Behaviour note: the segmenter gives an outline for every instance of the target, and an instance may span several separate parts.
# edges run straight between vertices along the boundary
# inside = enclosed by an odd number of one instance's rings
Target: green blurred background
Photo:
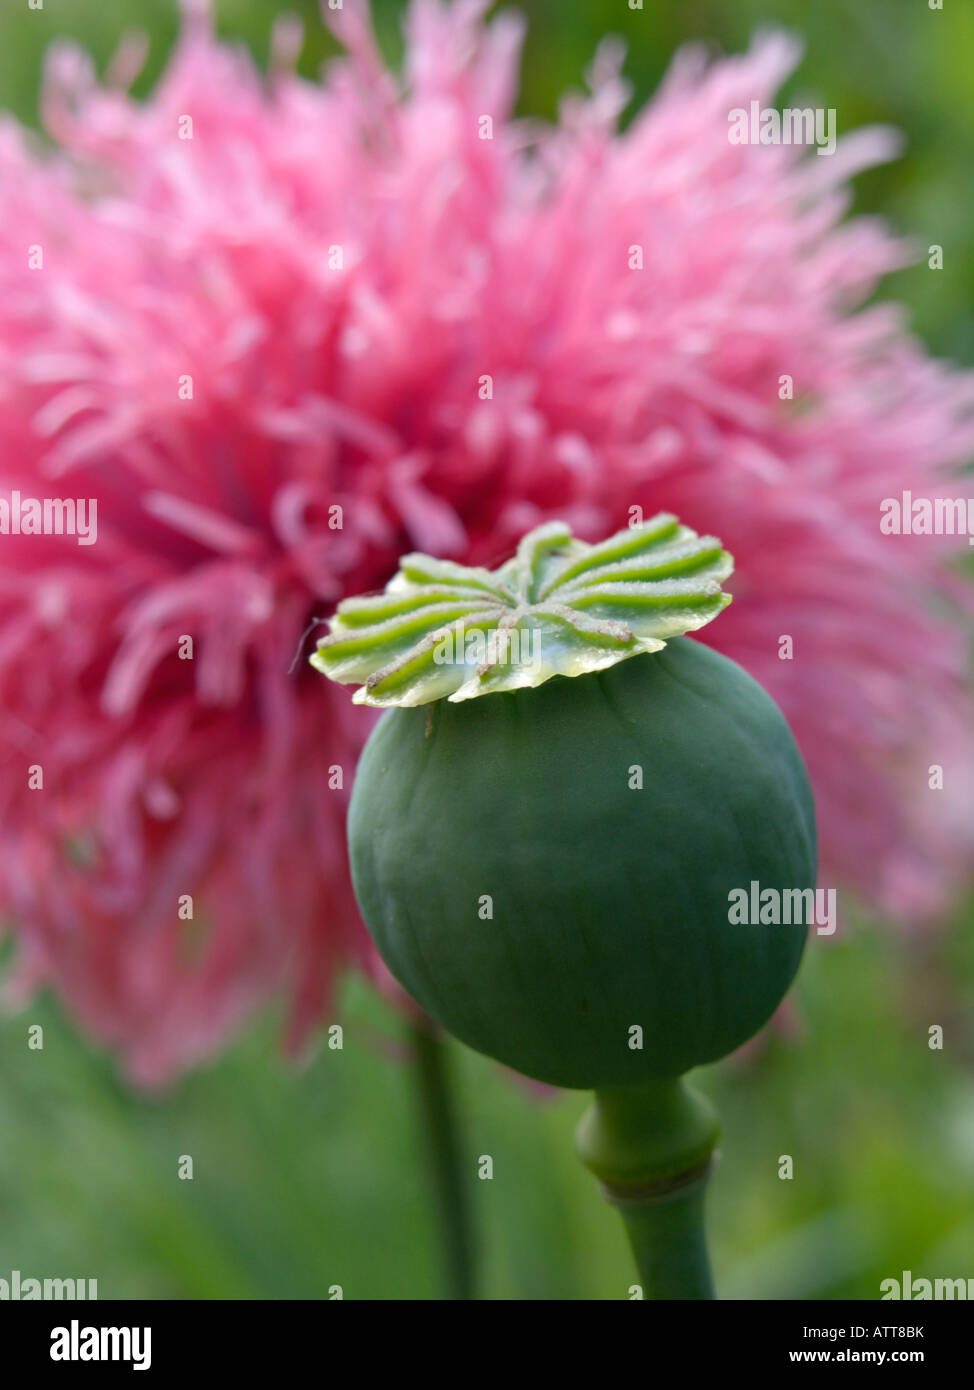
[[[98,1278],[101,1298],[325,1298],[336,1283],[348,1298],[427,1298],[440,1294],[435,1237],[413,1086],[400,1021],[365,985],[350,980],[333,1015],[346,1029],[341,1052],[323,1045],[299,1066],[279,1056],[280,1019],[263,1017],[219,1059],[159,1098],[135,1095],[120,1081],[113,1061],[88,1046],[50,998],[0,1023],[0,1279],[16,1268],[26,1276]],[[884,1277],[974,1277],[974,905],[966,903],[938,933],[909,933],[847,914],[842,938],[813,940],[794,997],[794,1024],[697,1080],[717,1102],[724,1122],[724,1155],[710,1194],[716,1277],[724,1298],[877,1298]],[[909,140],[904,158],[857,180],[856,208],[885,215],[921,246],[943,245],[945,270],[928,271],[925,261],[887,281],[883,295],[907,302],[917,329],[938,354],[974,360],[974,183],[974,108],[969,80],[974,56],[974,5],[948,0],[940,13],[921,0],[684,0],[678,5],[648,0],[640,13],[621,0],[520,0],[531,20],[521,109],[551,117],[562,89],[578,85],[597,42],[608,32],[626,37],[636,105],[649,94],[679,43],[701,38],[718,50],[740,50],[757,27],[780,22],[806,36],[807,58],[783,95],[837,108],[839,132],[876,120],[901,126]],[[624,1298],[634,1277],[619,1224],[572,1155],[571,1132],[585,1102],[577,1094],[543,1098],[457,1045],[450,1058],[463,1103],[463,1154],[482,1246],[483,1294],[492,1298]],[[177,29],[172,0],[48,0],[35,12],[22,0],[0,0],[0,105],[35,123],[42,50],[56,36],[78,37],[103,68],[124,29],[151,34],[151,58],[138,90],[152,86]],[[330,51],[311,0],[220,0],[219,30],[247,42],[263,63],[273,16],[298,11],[308,22],[303,68],[310,76]],[[398,53],[399,0],[375,0],[379,30],[390,57]],[[27,1050],[28,1025],[45,1028],[44,1050]],[[944,1026],[944,1051],[928,1049],[927,1029]],[[193,1181],[177,1178],[179,1156],[194,1157]],[[493,1180],[477,1179],[478,1157],[493,1157]],[[794,1180],[777,1178],[782,1154],[794,1158]]]

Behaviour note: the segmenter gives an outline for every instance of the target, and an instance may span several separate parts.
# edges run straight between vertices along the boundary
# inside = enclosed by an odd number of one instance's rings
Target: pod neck
[[[582,1162],[600,1181],[605,1198],[620,1210],[636,1259],[643,1299],[712,1299],[714,1294],[704,1231],[704,1197],[719,1132],[719,1122],[710,1104],[678,1078],[635,1087],[607,1088],[596,1092],[592,1106],[583,1115],[576,1134],[576,1148]]]

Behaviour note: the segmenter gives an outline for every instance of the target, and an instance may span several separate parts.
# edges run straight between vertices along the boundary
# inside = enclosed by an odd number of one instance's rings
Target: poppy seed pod
[[[718,1131],[715,1115],[680,1079],[685,1071],[734,1051],[770,1018],[797,971],[807,931],[802,911],[742,922],[739,902],[756,884],[797,906],[817,878],[814,809],[805,769],[787,724],[772,700],[738,665],[685,636],[712,620],[731,599],[720,588],[733,563],[720,544],[663,515],[597,545],[580,543],[560,522],[539,527],[524,538],[515,557],[495,573],[412,554],[381,595],[344,601],[311,661],[331,678],[360,684],[356,702],[388,708],[366,744],[356,776],[348,824],[353,883],[364,918],[390,971],[431,1016],[470,1046],[540,1081],[597,1093],[577,1132],[578,1153],[622,1212],[648,1297],[713,1297],[702,1222],[703,1192]]]
[[[814,812],[804,767],[785,720],[769,696],[735,663],[680,634],[709,622],[729,600],[718,587],[732,565],[717,541],[701,538],[666,515],[597,546],[582,545],[560,524],[537,529],[497,575],[411,556],[382,597],[343,603],[314,663],[337,679],[363,681],[359,702],[393,706],[375,728],[360,761],[348,820],[353,881],[363,915],[391,972],[426,1011],[467,1044],[538,1080],[572,1088],[605,1088],[670,1078],[730,1053],[766,1023],[795,975],[806,935],[805,924],[730,923],[731,895],[755,882],[783,893],[813,887],[816,869]]]

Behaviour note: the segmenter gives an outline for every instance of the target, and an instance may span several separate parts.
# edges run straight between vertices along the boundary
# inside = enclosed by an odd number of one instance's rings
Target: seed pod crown
[[[670,638],[694,631],[709,623],[731,600],[720,586],[733,570],[733,559],[714,537],[699,535],[666,512],[593,546],[577,539],[563,522],[550,522],[525,534],[514,557],[494,572],[417,554],[406,555],[383,594],[343,600],[311,663],[336,682],[361,684],[354,701],[375,707],[414,706],[445,698],[454,703],[492,693],[539,686],[556,675],[577,676],[605,669],[628,657],[660,650]]]

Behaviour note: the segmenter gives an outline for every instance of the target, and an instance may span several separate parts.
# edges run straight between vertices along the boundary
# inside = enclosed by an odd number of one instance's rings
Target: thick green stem
[[[445,1271],[446,1295],[453,1300],[475,1299],[475,1265],[473,1232],[469,1197],[470,1185],[462,1175],[457,1121],[450,1088],[445,1047],[436,1025],[428,1018],[413,1024],[412,1041],[422,1118],[429,1155]]]
[[[709,1300],[715,1297],[704,1228],[704,1202],[707,1173],[670,1195],[633,1202],[617,1201],[635,1257],[643,1298],[651,1300]]]
[[[636,1087],[610,1088],[596,1092],[593,1105],[583,1116],[576,1135],[576,1147],[584,1164],[600,1179],[606,1199],[619,1208],[635,1255],[644,1299],[713,1299],[714,1293],[704,1230],[704,1195],[720,1126],[710,1104],[677,1079]]]

